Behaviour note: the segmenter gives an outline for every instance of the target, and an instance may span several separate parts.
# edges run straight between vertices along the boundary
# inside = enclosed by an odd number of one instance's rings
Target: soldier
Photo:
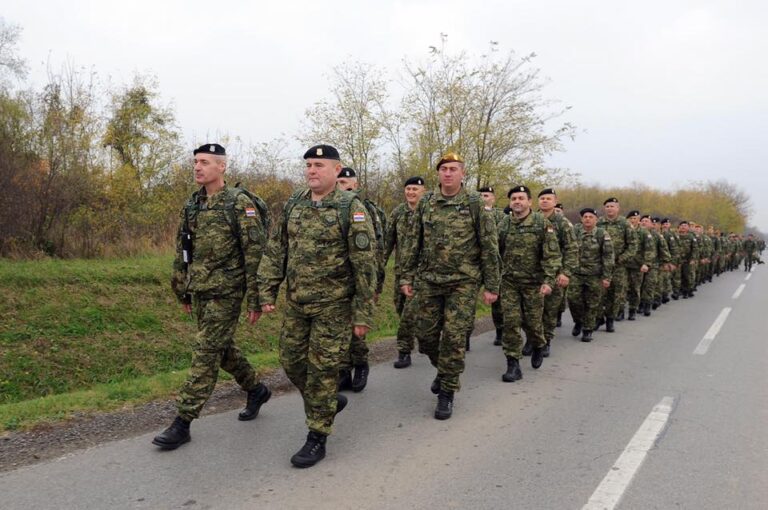
[[[670,270],[663,273],[662,302],[667,303],[670,297],[677,300],[679,296],[679,288],[674,287],[675,276],[679,271],[679,239],[677,235],[671,228],[671,221],[667,218],[663,218],[661,221],[662,236],[666,240],[671,259],[669,269]]]
[[[395,309],[400,317],[400,322],[397,334],[397,342],[398,358],[394,363],[394,368],[405,368],[411,365],[411,353],[414,347],[414,313],[409,305],[412,301],[400,291],[399,281],[402,275],[402,254],[407,241],[407,235],[410,231],[416,207],[425,191],[425,180],[419,176],[414,176],[406,180],[404,185],[405,203],[398,205],[391,214],[386,237],[385,265],[394,249],[395,253],[394,272],[394,297]]]
[[[606,331],[611,332],[615,331],[614,326],[614,319],[623,306],[627,283],[626,263],[634,257],[636,252],[636,240],[626,218],[620,215],[620,207],[619,200],[613,196],[603,202],[604,216],[600,218],[597,226],[603,228],[609,235],[612,241],[615,257],[615,266],[612,276],[611,285],[604,294],[603,299]],[[598,326],[603,322],[601,317]]]
[[[484,207],[493,217],[497,227],[497,230],[502,221],[507,215],[503,210],[496,207],[496,198],[494,188],[490,186],[478,188],[478,190],[484,203]],[[496,300],[492,306],[492,318],[496,332],[494,344],[498,346],[502,345],[503,315],[501,307],[501,300]]]
[[[227,164],[225,148],[215,143],[201,146],[193,151],[195,181],[200,187],[183,208],[178,232],[172,287],[186,313],[191,314],[194,308],[198,329],[189,374],[178,396],[178,415],[171,426],[153,439],[152,443],[164,450],[175,449],[190,440],[190,422],[197,417],[215,387],[219,368],[231,374],[247,395],[247,407],[237,415],[239,420],[251,420],[257,417],[260,408],[271,396],[270,390],[260,382],[254,369],[235,344],[234,337],[243,299],[247,298],[248,322],[253,325],[261,314],[256,281],[257,270],[266,244],[266,208],[261,209],[243,189],[228,187],[223,179]]]
[[[303,154],[306,162],[305,174],[308,188],[296,191],[285,205],[282,217],[258,273],[259,295],[263,313],[275,312],[275,303],[281,282],[287,281],[286,304],[279,346],[280,360],[286,374],[302,395],[309,433],[305,445],[290,459],[293,465],[300,468],[312,466],[324,458],[327,436],[331,433],[335,415],[348,403],[345,397],[337,393],[339,369],[350,341],[350,332],[362,339],[371,328],[379,262],[377,256],[374,226],[367,208],[354,193],[336,189],[336,178],[342,168],[338,151],[330,145],[316,145]]]
[[[655,257],[655,250],[652,235],[645,227],[640,224],[640,212],[636,210],[628,212],[627,217],[634,234],[637,239],[637,250],[635,256],[627,262],[628,288],[627,292],[628,310],[627,320],[632,321],[636,320],[637,309],[641,307],[641,292],[644,276],[650,271],[652,259]]]
[[[754,239],[754,235],[750,233],[747,238],[744,242],[744,251],[745,255],[744,262],[745,271],[748,272],[752,270],[753,260],[755,254],[756,248],[756,244]]]
[[[641,218],[640,223],[647,231],[651,238],[647,238],[651,246],[649,262],[649,270],[644,274],[643,283],[641,289],[641,300],[640,307],[643,314],[646,317],[651,315],[651,308],[655,309],[659,306],[656,301],[657,297],[656,293],[658,285],[659,271],[669,263],[670,257],[662,236],[655,229],[653,220],[650,216],[646,215]]]
[[[527,342],[531,347],[531,366],[537,370],[543,361],[546,342],[543,329],[544,298],[552,292],[561,264],[561,256],[554,228],[543,214],[531,211],[531,193],[527,186],[515,186],[508,193],[512,212],[501,225],[499,231],[499,246],[502,263],[501,297],[505,326],[502,343],[507,362],[507,370],[502,376],[503,382],[513,382],[522,378],[519,360],[522,356],[523,343],[520,328],[525,331]]]
[[[591,342],[592,334],[597,325],[597,317],[601,309],[601,303],[602,293],[610,287],[614,266],[614,256],[612,238],[609,232],[601,227],[596,227],[598,219],[596,210],[592,208],[585,208],[580,211],[581,223],[575,227],[575,233],[579,249],[579,265],[574,274],[568,289],[568,296],[569,306],[574,321],[573,336],[582,335],[582,342]]]
[[[544,297],[543,327],[546,344],[544,351],[544,357],[550,356],[551,342],[554,338],[556,326],[560,319],[562,305],[565,298],[565,293],[571,277],[578,264],[578,247],[575,239],[574,228],[570,221],[561,214],[556,211],[557,197],[554,188],[546,188],[538,193],[538,200],[539,210],[552,224],[555,229],[558,240],[559,249],[561,254],[561,265],[551,294]]]
[[[337,187],[342,190],[353,192],[358,195],[365,206],[373,223],[376,240],[375,246],[378,262],[377,281],[374,302],[378,303],[378,296],[382,293],[385,276],[385,253],[386,216],[383,210],[367,197],[362,196],[355,170],[344,166],[337,177]],[[348,351],[340,366],[339,385],[339,390],[346,390],[350,389],[355,392],[361,392],[366,386],[370,368],[368,360],[369,349],[365,339],[352,335]],[[352,374],[352,368],[354,368],[354,378]]]
[[[681,221],[678,226],[679,243],[680,251],[681,281],[681,288],[682,298],[687,299],[693,297],[693,290],[695,282],[695,269],[699,256],[699,248],[697,239],[689,230],[689,223],[686,221]]]
[[[702,285],[711,280],[711,260],[713,248],[712,240],[704,231],[703,225],[697,224],[695,228],[696,235],[700,242],[699,248],[700,252],[699,270],[697,276],[697,282]]]
[[[403,273],[400,280],[402,292],[409,297],[415,295],[413,306],[421,313],[417,330],[420,352],[426,354],[437,369],[437,375],[430,389],[439,396],[434,418],[449,419],[452,413],[454,393],[460,389],[460,375],[464,369],[466,333],[471,329],[479,287],[483,286],[483,301],[490,306],[499,297],[500,261],[495,221],[483,207],[480,195],[463,187],[465,169],[463,160],[458,154],[450,153],[441,158],[437,166],[440,190],[424,194],[416,210],[408,249],[403,260]]]

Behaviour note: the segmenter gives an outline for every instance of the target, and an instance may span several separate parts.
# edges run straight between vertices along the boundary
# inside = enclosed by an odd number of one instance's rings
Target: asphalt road
[[[292,469],[288,459],[303,443],[306,433],[300,399],[296,392],[271,399],[255,422],[237,422],[235,411],[209,416],[192,423],[192,442],[173,452],[160,452],[149,444],[154,433],[108,444],[0,475],[0,509],[242,508],[450,508],[494,509],[501,508],[566,509],[590,508],[651,509],[768,509],[768,344],[766,340],[768,271],[762,265],[746,280],[744,271],[726,274],[700,289],[695,299],[677,301],[638,321],[617,323],[617,333],[598,332],[590,345],[571,338],[569,319],[558,332],[552,355],[537,372],[524,360],[524,380],[507,385],[500,380],[505,364],[500,348],[492,346],[492,333],[475,336],[452,420],[433,420],[435,398],[428,389],[434,374],[425,357],[417,356],[413,367],[397,371],[388,363],[373,367],[367,390],[350,396],[350,405],[338,418],[325,461],[308,470]]]

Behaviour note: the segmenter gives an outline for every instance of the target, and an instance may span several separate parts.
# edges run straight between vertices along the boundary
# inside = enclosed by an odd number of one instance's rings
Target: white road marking
[[[732,299],[738,299],[739,295],[740,296],[746,285],[747,284],[742,283],[737,289],[732,296]]]
[[[751,271],[750,274],[749,272],[747,276],[746,274],[745,281],[747,281],[751,278],[752,274]]]
[[[718,316],[712,325],[706,333],[692,354],[702,355],[706,354],[711,344],[724,324],[728,316],[732,309],[729,307],[725,307]]]
[[[588,502],[583,506],[581,510],[611,510],[616,507],[630,483],[642,464],[649,450],[654,446],[657,439],[666,426],[672,410],[673,398],[666,396],[657,404],[646,418],[603,480],[593,493]]]

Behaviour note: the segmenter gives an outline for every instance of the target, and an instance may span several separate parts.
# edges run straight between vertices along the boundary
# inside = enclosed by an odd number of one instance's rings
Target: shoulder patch
[[[360,232],[355,235],[354,240],[355,246],[359,249],[364,250],[368,248],[370,244],[370,238],[366,232]]]
[[[604,236],[604,240],[611,240],[610,234],[606,232]]]
[[[353,222],[365,222],[365,213],[360,211],[358,211],[353,213]]]
[[[256,209],[251,207],[246,207],[245,210],[246,216],[249,217],[255,217],[256,215]]]
[[[547,232],[549,233],[553,233],[554,231],[554,229],[550,226],[547,227]]]

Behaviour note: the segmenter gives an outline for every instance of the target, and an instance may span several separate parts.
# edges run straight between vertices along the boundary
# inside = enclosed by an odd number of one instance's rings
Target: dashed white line
[[[745,278],[745,281],[747,281],[751,278],[752,274],[751,272],[747,274]]]
[[[729,307],[725,307],[718,316],[693,352],[693,354],[703,355],[706,354],[711,344],[724,324],[732,309]]]
[[[744,284],[743,282],[737,289],[732,296],[732,299],[738,299],[738,297],[739,297],[746,286],[745,282]]]
[[[648,452],[654,445],[667,423],[672,410],[673,398],[666,396],[657,404],[643,422],[622,453],[584,506],[581,510],[612,510],[618,504],[627,488],[644,461]]]

